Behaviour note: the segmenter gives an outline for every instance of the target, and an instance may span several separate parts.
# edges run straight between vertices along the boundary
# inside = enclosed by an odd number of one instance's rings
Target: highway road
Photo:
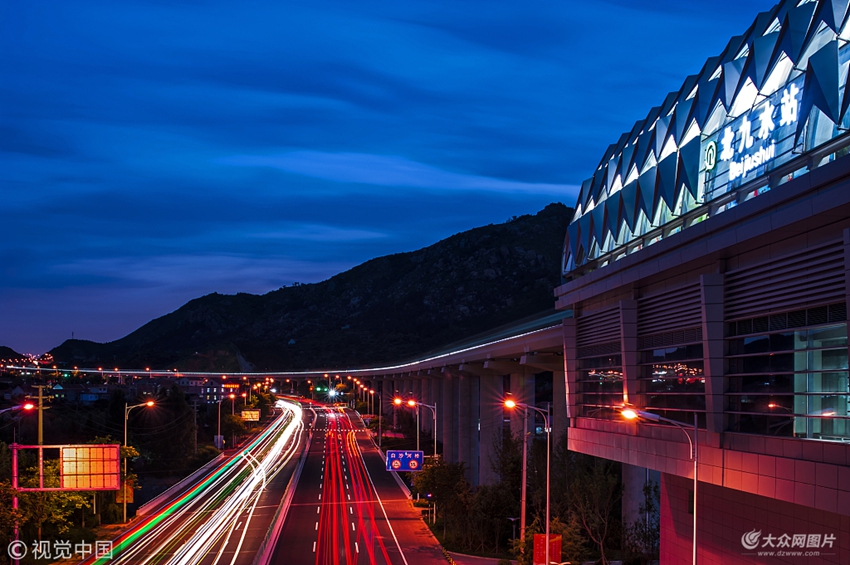
[[[299,456],[303,449],[305,438],[304,415],[300,404],[279,400],[277,405],[281,413],[261,434],[150,515],[139,520],[113,542],[113,558],[92,558],[82,562],[86,565],[159,565],[251,565],[268,531]]]
[[[420,519],[391,473],[385,470],[382,458],[356,413],[338,408],[317,409],[312,440],[300,479],[280,537],[271,560],[274,565],[444,565],[445,561],[434,538]]]

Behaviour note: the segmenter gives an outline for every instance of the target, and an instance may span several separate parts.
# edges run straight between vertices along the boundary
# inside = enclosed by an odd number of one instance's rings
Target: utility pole
[[[43,442],[43,390],[45,387],[45,385],[34,385],[34,388],[38,388],[38,402],[37,406],[38,410],[37,433],[37,444],[42,446]]]
[[[195,429],[194,440],[194,453],[197,454],[198,444],[198,430],[197,421],[198,403],[198,399],[194,398],[192,403],[193,413],[193,421]]]

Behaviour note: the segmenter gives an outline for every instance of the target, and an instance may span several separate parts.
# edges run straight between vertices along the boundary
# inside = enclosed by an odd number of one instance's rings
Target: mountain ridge
[[[353,367],[407,358],[530,315],[554,309],[553,288],[559,284],[564,235],[573,210],[555,202],[534,215],[516,217],[503,224],[493,224],[464,231],[422,249],[374,258],[319,283],[293,285],[258,295],[243,293],[228,295],[213,293],[191,300],[175,311],[150,321],[121,339],[104,344],[81,340],[69,340],[50,351],[57,363],[85,366],[101,365],[219,371],[296,370],[346,366]]]

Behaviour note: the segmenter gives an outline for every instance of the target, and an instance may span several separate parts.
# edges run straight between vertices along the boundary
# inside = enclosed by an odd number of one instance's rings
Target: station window
[[[842,441],[850,441],[850,382],[848,375],[847,322],[827,323],[836,310],[847,310],[842,304],[833,306],[817,308],[787,313],[785,327],[779,328],[776,315],[732,323],[727,340],[727,410],[731,415],[731,430],[780,436]],[[827,322],[815,327],[792,327],[795,319],[801,324],[808,324],[819,319]]]
[[[623,398],[623,380],[622,355],[618,352],[598,355],[590,355],[579,358],[577,364],[579,371],[577,385],[579,396],[580,414],[586,417],[610,417],[611,407],[622,404]],[[611,349],[619,349],[619,343],[613,343]]]
[[[690,424],[693,422],[693,414],[697,412],[700,425],[704,427],[705,399],[705,382],[702,337],[701,330],[693,329],[646,337],[641,339],[640,361],[638,376],[642,398],[642,406],[665,417]]]

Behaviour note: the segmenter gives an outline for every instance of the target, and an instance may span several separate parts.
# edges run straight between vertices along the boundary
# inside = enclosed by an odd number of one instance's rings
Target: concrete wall
[[[698,561],[701,565],[826,563],[845,564],[850,560],[850,517],[748,493],[701,483],[698,492]],[[662,473],[661,490],[661,543],[660,562],[665,565],[692,565],[692,535],[693,519],[689,504],[692,482],[684,478]],[[764,545],[777,542],[765,542],[766,536],[771,535],[778,540],[784,533],[793,539],[794,534],[821,536],[819,544],[824,545],[825,535],[834,537],[833,547],[799,547],[774,548]],[[759,556],[758,551],[820,552],[818,556]],[[750,532],[761,532],[758,547],[748,550],[742,544],[742,536]]]

